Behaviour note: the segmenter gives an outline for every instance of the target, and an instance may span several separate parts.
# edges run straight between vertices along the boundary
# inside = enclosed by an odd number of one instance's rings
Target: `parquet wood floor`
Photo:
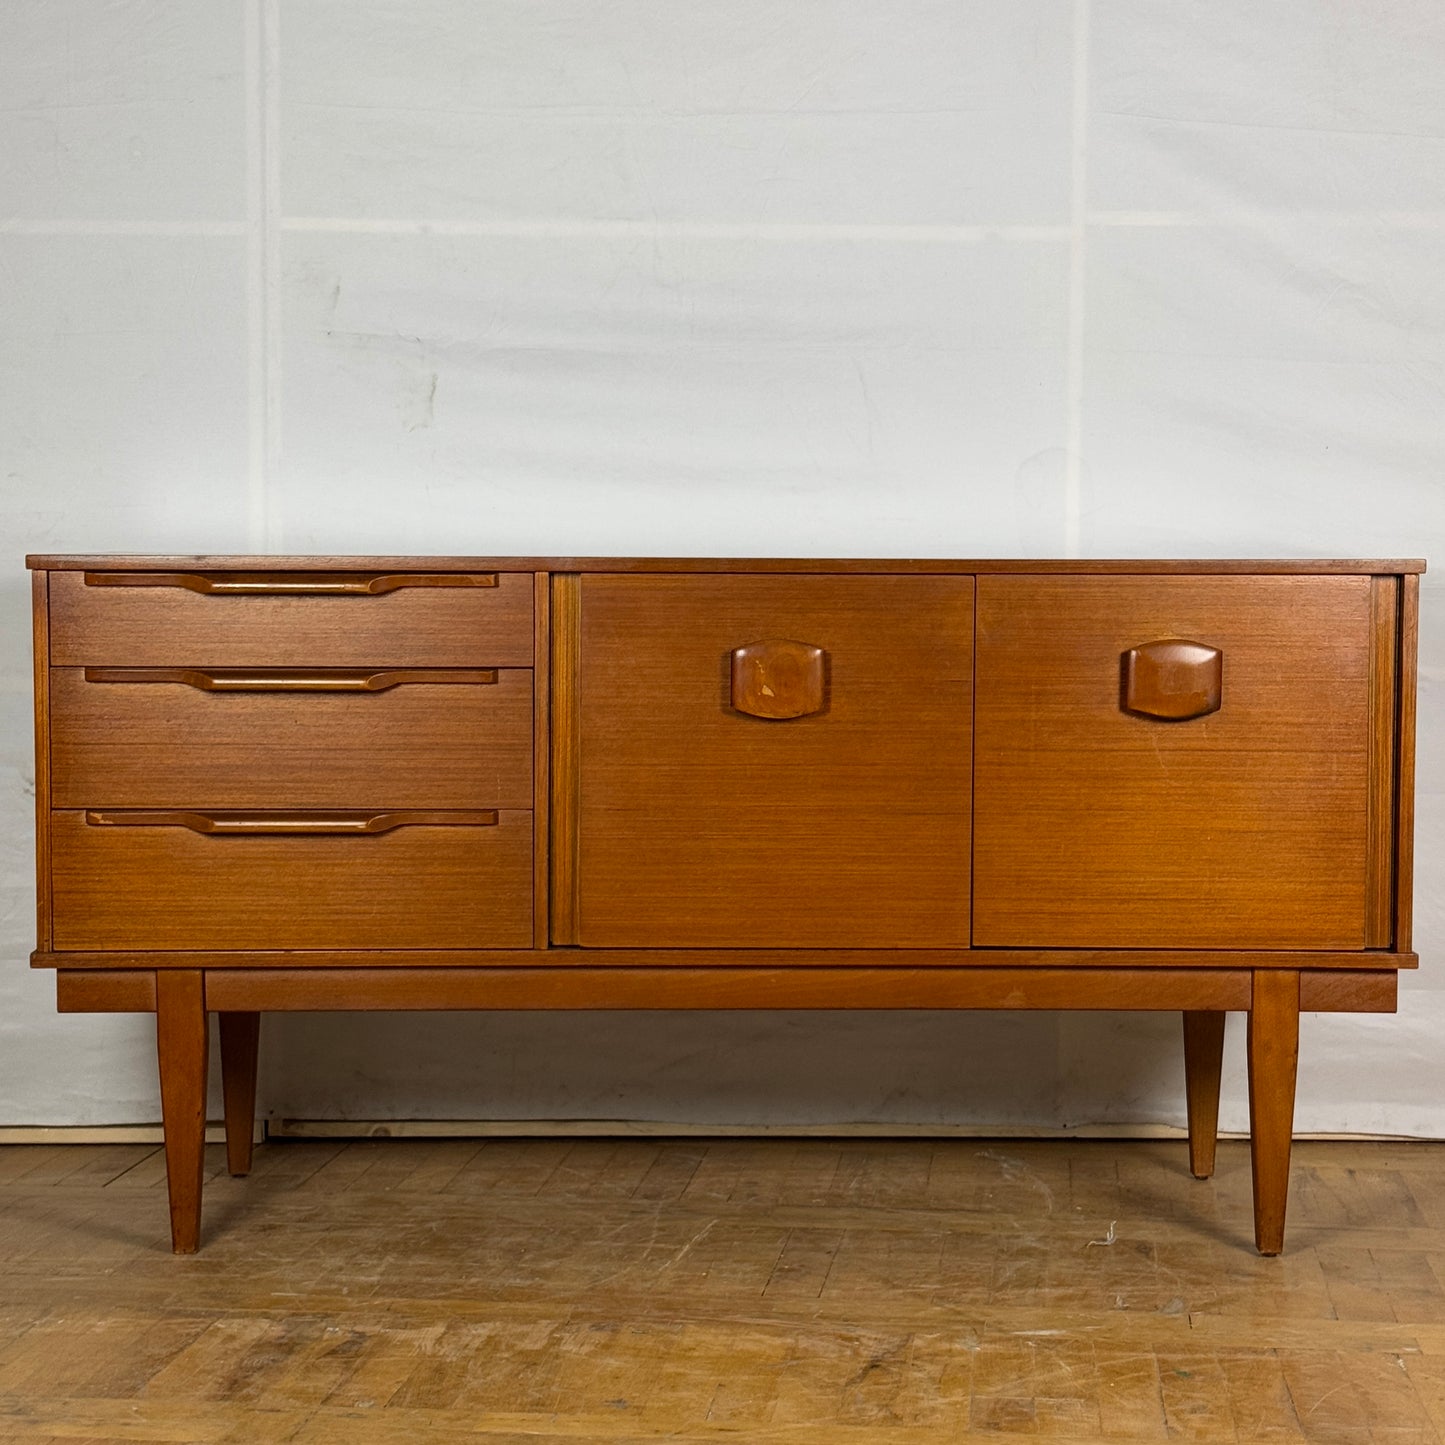
[[[250,1180],[227,1179],[219,1145],[210,1151],[202,1253],[186,1259],[169,1254],[161,1153],[147,1146],[0,1147],[0,1440],[335,1443],[385,1445],[468,1440],[498,1445],[667,1440],[782,1445],[893,1445],[1023,1436],[1058,1441],[1438,1442],[1445,1428],[1445,1144],[1297,1143],[1286,1254],[1261,1260],[1251,1246],[1247,1146],[1223,1143],[1214,1181],[1192,1181],[1179,1142],[506,1139],[494,1141],[282,1142],[260,1146]]]

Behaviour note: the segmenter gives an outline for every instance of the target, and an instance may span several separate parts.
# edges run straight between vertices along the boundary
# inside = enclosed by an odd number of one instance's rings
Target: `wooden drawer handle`
[[[378,595],[404,588],[429,587],[497,587],[497,574],[437,573],[433,574],[250,573],[120,572],[88,572],[83,573],[85,586],[178,588],[205,595],[304,595],[327,596]]]
[[[182,827],[197,833],[212,835],[376,835],[407,826],[475,827],[498,825],[497,810],[353,812],[280,813],[270,812],[198,812],[182,810],[127,810],[123,811],[86,811],[86,824],[101,827]]]
[[[406,684],[479,685],[496,684],[498,677],[496,669],[337,669],[317,670],[295,669],[221,669],[88,667],[83,670],[86,683],[179,683],[206,692],[379,692]]]
[[[1162,720],[1183,721],[1208,715],[1219,710],[1222,702],[1222,653],[1216,648],[1190,640],[1175,639],[1150,642],[1123,653],[1123,708],[1130,713]]]
[[[794,719],[819,712],[823,709],[825,690],[825,651],[818,647],[793,640],[777,639],[754,642],[734,649],[731,654],[731,705],[736,711],[764,719]]]

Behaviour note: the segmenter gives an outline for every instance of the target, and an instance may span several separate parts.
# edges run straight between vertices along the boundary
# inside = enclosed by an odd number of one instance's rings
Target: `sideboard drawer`
[[[308,674],[68,667],[50,673],[52,800],[57,808],[456,808],[530,808],[532,804],[532,673],[525,669],[317,671]]]
[[[1373,645],[1370,577],[999,577],[979,579],[975,791],[974,942],[976,946],[1359,949],[1365,945],[1369,856]],[[1150,643],[1198,643],[1198,653],[1174,655],[1172,679],[1151,669]],[[1142,647],[1136,697],[1131,707],[1128,654]],[[1388,808],[1388,787],[1376,790],[1376,805]]]
[[[179,821],[141,825],[123,815],[66,810],[52,815],[52,872],[55,947],[60,950],[209,950],[530,948],[532,941],[532,824],[526,811],[502,811],[490,826],[410,824],[372,835],[209,835]]]
[[[49,576],[50,660],[55,665],[270,667],[530,667],[534,660],[532,573],[435,574],[271,573],[66,571]]]

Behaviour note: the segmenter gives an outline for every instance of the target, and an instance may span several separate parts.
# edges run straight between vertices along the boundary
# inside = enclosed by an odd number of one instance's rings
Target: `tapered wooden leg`
[[[1184,1050],[1190,1163],[1191,1174],[1198,1179],[1210,1178],[1214,1169],[1220,1095],[1225,1016],[1223,1011],[1185,1011],[1183,1015]]]
[[[249,1173],[252,1161],[260,1016],[258,1012],[222,1012],[219,1016],[219,1031],[228,1171],[234,1177]]]
[[[201,970],[157,969],[156,976],[158,1058],[173,1249],[178,1254],[195,1252],[198,1246],[203,1167],[208,1057],[208,1029]]]
[[[1295,970],[1255,970],[1248,1034],[1249,1092],[1256,1243],[1261,1255],[1278,1255],[1282,1249],[1288,1187],[1297,1067],[1299,1027],[1299,974]]]

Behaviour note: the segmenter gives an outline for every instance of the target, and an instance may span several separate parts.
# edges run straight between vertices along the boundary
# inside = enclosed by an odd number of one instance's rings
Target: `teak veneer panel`
[[[979,581],[974,936],[976,946],[1356,949],[1364,946],[1369,848],[1372,599],[1370,578],[989,578]],[[1181,723],[1132,716],[1120,706],[1120,655],[1143,642],[1184,637],[1223,651],[1223,705],[1217,713]]]
[[[156,1005],[156,971],[91,970],[80,968],[66,968],[58,971],[56,977],[57,1011],[61,1013],[103,1011],[134,1012],[154,1012]]]
[[[85,669],[66,667],[51,671],[53,801],[57,808],[444,808],[533,808],[531,670],[498,669],[494,684],[408,684],[373,693],[206,692],[182,683],[86,681]]]
[[[944,1007],[985,1006],[986,1000],[1005,996],[1041,1007],[1082,1006],[1091,998],[1110,1008],[1164,1007],[1170,998],[1217,1010],[1246,1007],[1250,988],[1236,968],[1213,982],[1192,970],[1168,970],[1161,994],[1153,993],[1154,979],[1106,968],[1088,969],[1071,988],[1056,970],[1032,966],[953,969],[928,985],[917,970],[845,966],[825,969],[811,984],[793,968],[738,966],[706,974],[675,964],[660,979],[644,968],[583,967],[560,974],[549,968],[489,966],[445,970],[393,956],[389,964],[297,968],[292,953],[263,969],[230,967],[225,957],[212,955],[191,966],[205,966],[210,1008],[333,1008],[424,1009],[645,1007],[648,998],[663,1007],[777,1007],[780,974],[795,997],[840,1007]],[[60,1012],[154,1012],[156,970],[70,968],[56,972],[57,1004]],[[1396,1011],[1397,976],[1394,972],[1301,971],[1301,1011]],[[1045,971],[1049,978],[1042,989],[1029,985]],[[1193,980],[1186,986],[1176,981],[1187,972]]]
[[[497,825],[476,827],[409,826],[375,836],[208,837],[183,827],[93,827],[81,811],[57,811],[53,816],[56,949],[250,950],[335,948],[419,949],[476,946],[530,949],[532,942],[532,840],[530,811],[502,811]]]
[[[587,966],[705,970],[730,966],[742,968],[934,968],[987,967],[1079,969],[1122,968],[1143,979],[1152,970],[1187,969],[1202,971],[1299,967],[1298,951],[1243,950],[1138,950],[850,948],[593,948],[559,947],[537,950],[525,959],[515,959],[510,952],[479,946],[460,949],[329,948],[310,950],[302,957],[281,949],[248,949],[242,958],[207,950],[177,950],[158,955],[136,949],[34,951],[31,966],[90,969],[152,967],[386,967],[412,963],[427,967],[479,967],[516,963],[564,972]],[[1417,954],[1379,951],[1310,951],[1306,961],[1311,971],[1390,975],[1419,966]]]
[[[494,1009],[908,1009],[1247,1009],[1252,976],[1249,970],[1154,970],[1144,979],[1118,969],[988,968],[939,969],[795,968],[639,969],[592,966],[561,971],[544,968],[469,970],[207,970],[207,1007],[218,1010],[371,1008]]]
[[[1396,764],[1395,891],[1394,935],[1396,948],[1407,950],[1412,947],[1413,860],[1414,850],[1416,718],[1416,686],[1418,660],[1419,576],[1407,575],[1400,578],[1401,594],[1398,688],[1398,723]]]
[[[202,595],[178,586],[128,587],[87,586],[84,573],[66,571],[50,576],[52,665],[240,667],[531,667],[533,656],[533,579],[529,572],[498,572],[495,587],[419,587],[361,596]],[[293,569],[269,563],[259,570],[282,573]],[[180,572],[207,571],[194,560]],[[363,570],[380,574],[394,569],[372,566]]]
[[[532,800],[533,816],[533,943],[538,949],[547,947],[549,940],[549,916],[548,901],[551,871],[550,746],[551,706],[551,631],[550,578],[543,572],[533,576],[534,591]]]
[[[1400,578],[1372,577],[1371,582],[1371,657],[1367,825],[1365,946],[1386,949],[1394,942],[1395,854],[1399,695]]]
[[[877,558],[600,557],[536,556],[532,557],[201,554],[31,554],[25,564],[36,570],[345,572],[532,572],[820,574],[847,576],[873,574],[908,575],[1076,574],[1081,575],[1390,575],[1424,573],[1427,564],[1422,559],[1143,559]]]
[[[36,891],[37,948],[44,951],[52,945],[52,908],[49,862],[51,852],[50,741],[51,723],[49,649],[49,573],[35,572],[31,578],[34,698],[35,780],[37,887]]]
[[[710,577],[591,575],[580,578],[579,673],[575,686],[577,766],[576,940],[583,946],[944,946],[968,943],[969,794],[973,583],[951,578]],[[733,649],[774,637],[822,648],[826,656],[826,698],[820,712],[784,720],[745,716],[730,704]]]
[[[578,943],[578,831],[580,774],[579,658],[580,632],[580,578],[572,574],[550,578],[550,696],[549,793],[551,824],[549,859],[550,869],[549,942],[566,947]]]
[[[1300,971],[1300,1007],[1302,1012],[1349,1011],[1394,1013],[1397,1009],[1398,993],[1398,974],[1393,971],[1370,972],[1343,970],[1328,971],[1311,968]]]

